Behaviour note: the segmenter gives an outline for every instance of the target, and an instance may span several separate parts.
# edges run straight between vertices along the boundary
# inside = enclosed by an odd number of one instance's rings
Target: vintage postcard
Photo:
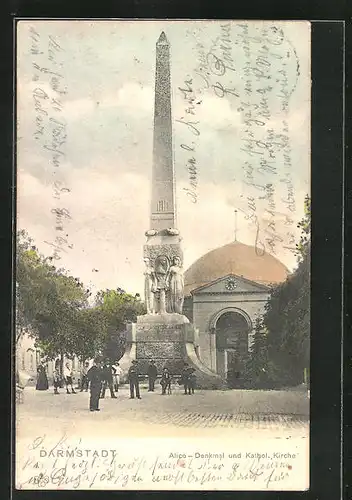
[[[16,326],[15,330],[16,374],[15,485],[17,489],[46,490],[302,490],[309,489],[310,197],[310,23],[301,21],[43,20],[22,20],[16,26],[17,62],[17,161]]]

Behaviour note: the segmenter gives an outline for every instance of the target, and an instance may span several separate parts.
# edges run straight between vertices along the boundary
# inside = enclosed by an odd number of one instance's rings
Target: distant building
[[[24,333],[21,337],[16,346],[16,368],[21,371],[26,372],[31,378],[29,385],[32,385],[36,383],[37,373],[37,368],[43,358],[43,354],[39,349],[35,347],[35,340],[30,337],[28,333]],[[74,373],[75,382],[77,382],[80,376],[80,362],[76,356],[72,359],[65,358],[64,363],[69,361]],[[48,379],[50,386],[52,383],[53,374],[55,367],[55,363],[58,360],[51,360],[46,362]]]
[[[185,273],[185,299],[183,312],[199,331],[199,346],[197,350],[201,361],[219,374],[225,377],[229,370],[241,371],[251,346],[256,318],[262,316],[270,294],[271,287],[285,281],[289,273],[288,269],[275,257],[267,253],[261,255],[252,247],[236,241],[209,252],[196,261]]]

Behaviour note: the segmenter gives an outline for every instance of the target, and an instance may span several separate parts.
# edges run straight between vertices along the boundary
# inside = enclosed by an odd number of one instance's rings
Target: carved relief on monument
[[[137,343],[137,359],[142,358],[147,358],[152,359],[157,358],[161,358],[165,359],[170,358],[170,359],[181,358],[183,357],[183,344],[179,342],[166,342],[165,341],[158,343],[159,342],[147,343]]]
[[[168,210],[168,204],[167,200],[159,200],[157,204],[157,212],[167,212]]]
[[[161,325],[138,325],[138,332],[142,341],[145,342],[151,341],[152,342],[160,340],[164,341],[167,340],[172,341],[179,342],[183,341],[183,337],[184,325],[170,325],[165,324]]]
[[[163,244],[165,245],[159,244],[161,245],[144,245],[144,258],[149,258],[151,264],[154,268],[156,258],[162,255],[167,257],[170,263],[174,257],[179,257],[182,264],[183,258],[183,254],[179,244]],[[148,233],[152,232],[151,229]]]

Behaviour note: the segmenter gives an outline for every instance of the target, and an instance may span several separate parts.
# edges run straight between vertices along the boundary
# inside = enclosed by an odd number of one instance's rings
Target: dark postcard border
[[[117,0],[106,0],[102,2],[91,1],[81,2],[58,0],[9,0],[13,12],[17,16],[40,17],[84,17],[97,18],[102,16],[106,18],[112,17],[129,18],[174,18],[185,19],[189,18],[208,19],[290,19],[315,20],[326,19],[335,20],[347,18],[352,9],[348,5],[348,0],[336,0],[332,2],[328,0],[296,0],[292,2],[285,2],[281,0],[275,0],[244,2],[230,2],[226,0],[169,0]],[[81,11],[84,5],[84,12]]]
[[[341,366],[342,268],[342,214],[343,192],[343,115],[344,25],[339,23],[324,23],[312,24],[312,266],[312,329],[311,352],[311,469],[312,477],[311,486],[312,494],[309,498],[325,499],[340,498],[341,476],[341,380]]]
[[[343,87],[343,23],[320,22],[312,24],[312,210],[313,218],[312,241],[313,252],[312,267],[312,301],[311,418],[311,489],[306,492],[201,492],[170,492],[160,494],[175,497],[181,494],[183,498],[192,499],[200,494],[229,499],[235,497],[243,499],[256,498],[301,498],[327,500],[340,497],[340,464],[341,452],[340,439],[341,389],[340,385],[341,323],[341,256],[343,157],[342,131]],[[11,284],[12,250],[11,246],[12,212],[12,124],[12,53],[2,61],[1,69],[5,88],[2,94],[2,112],[4,128],[1,135],[3,158],[0,183],[2,208],[0,259],[4,289],[0,303],[0,323],[4,338],[9,339],[11,327]],[[1,429],[4,435],[2,450],[4,461],[2,468],[1,498],[9,498],[9,460],[11,456],[10,439],[10,366],[12,353],[8,350],[1,349],[3,395],[0,405],[5,421]],[[13,499],[52,498],[63,494],[65,499],[95,497],[123,496],[136,498],[140,496],[153,497],[161,493],[151,492],[53,492],[13,491]],[[12,23],[6,23],[1,34],[6,37],[5,46],[9,48],[12,43]],[[210,18],[210,12],[200,8],[200,2],[195,2],[196,15],[187,17]],[[142,17],[146,3],[140,2],[129,16]],[[230,15],[228,11],[222,15],[216,17],[240,18],[252,16]],[[268,11],[262,16],[257,14],[256,18],[268,18]],[[168,13],[168,17],[181,17],[175,12],[173,16]],[[143,3],[144,8],[137,9]],[[5,392],[8,397],[5,403]]]
[[[352,316],[351,312],[352,294],[352,267],[351,262],[352,250],[352,171],[351,167],[352,153],[352,97],[351,93],[352,59],[352,23],[351,21],[346,24],[346,36],[345,63],[346,70],[345,87],[345,173],[344,200],[345,198],[344,243],[344,314],[343,318],[344,322],[343,359],[344,364],[343,381],[344,406],[343,417],[343,427],[344,431],[343,440],[343,453],[344,459],[343,466],[344,482],[343,486],[344,496],[346,500],[352,498],[352,338],[351,334],[352,330]]]

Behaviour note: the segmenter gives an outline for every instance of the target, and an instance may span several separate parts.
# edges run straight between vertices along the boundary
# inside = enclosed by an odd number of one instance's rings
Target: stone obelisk
[[[183,273],[182,269],[183,257],[180,244],[181,239],[176,228],[176,215],[175,186],[173,154],[171,93],[170,60],[170,45],[163,31],[156,44],[155,94],[152,180],[150,218],[150,228],[146,233],[147,241],[144,247],[144,257],[146,265],[146,277],[145,296],[149,315],[182,314],[183,296]],[[165,321],[170,322],[172,318],[168,317]],[[178,322],[181,318],[173,319]],[[182,322],[188,319],[183,317]],[[154,322],[159,320],[153,318]]]
[[[146,374],[150,360],[154,360],[160,374],[163,367],[167,366],[173,374],[180,374],[185,362],[195,369],[199,386],[207,387],[222,387],[222,381],[219,376],[203,365],[197,355],[198,333],[187,317],[182,314],[183,298],[183,256],[181,248],[181,239],[176,224],[175,183],[173,157],[170,61],[170,45],[163,31],[156,44],[155,100],[154,113],[154,131],[150,223],[150,227],[145,233],[147,240],[143,248],[145,267],[145,299],[147,307],[147,314],[138,317],[136,323],[130,324],[127,333],[125,354],[120,361],[120,365],[125,375],[133,359],[138,361],[140,373]]]
[[[156,44],[155,98],[154,113],[154,131],[151,204],[150,229],[161,230],[176,227],[175,189],[173,155],[172,132],[171,91],[170,66],[170,46],[168,41],[164,32],[162,32]]]

